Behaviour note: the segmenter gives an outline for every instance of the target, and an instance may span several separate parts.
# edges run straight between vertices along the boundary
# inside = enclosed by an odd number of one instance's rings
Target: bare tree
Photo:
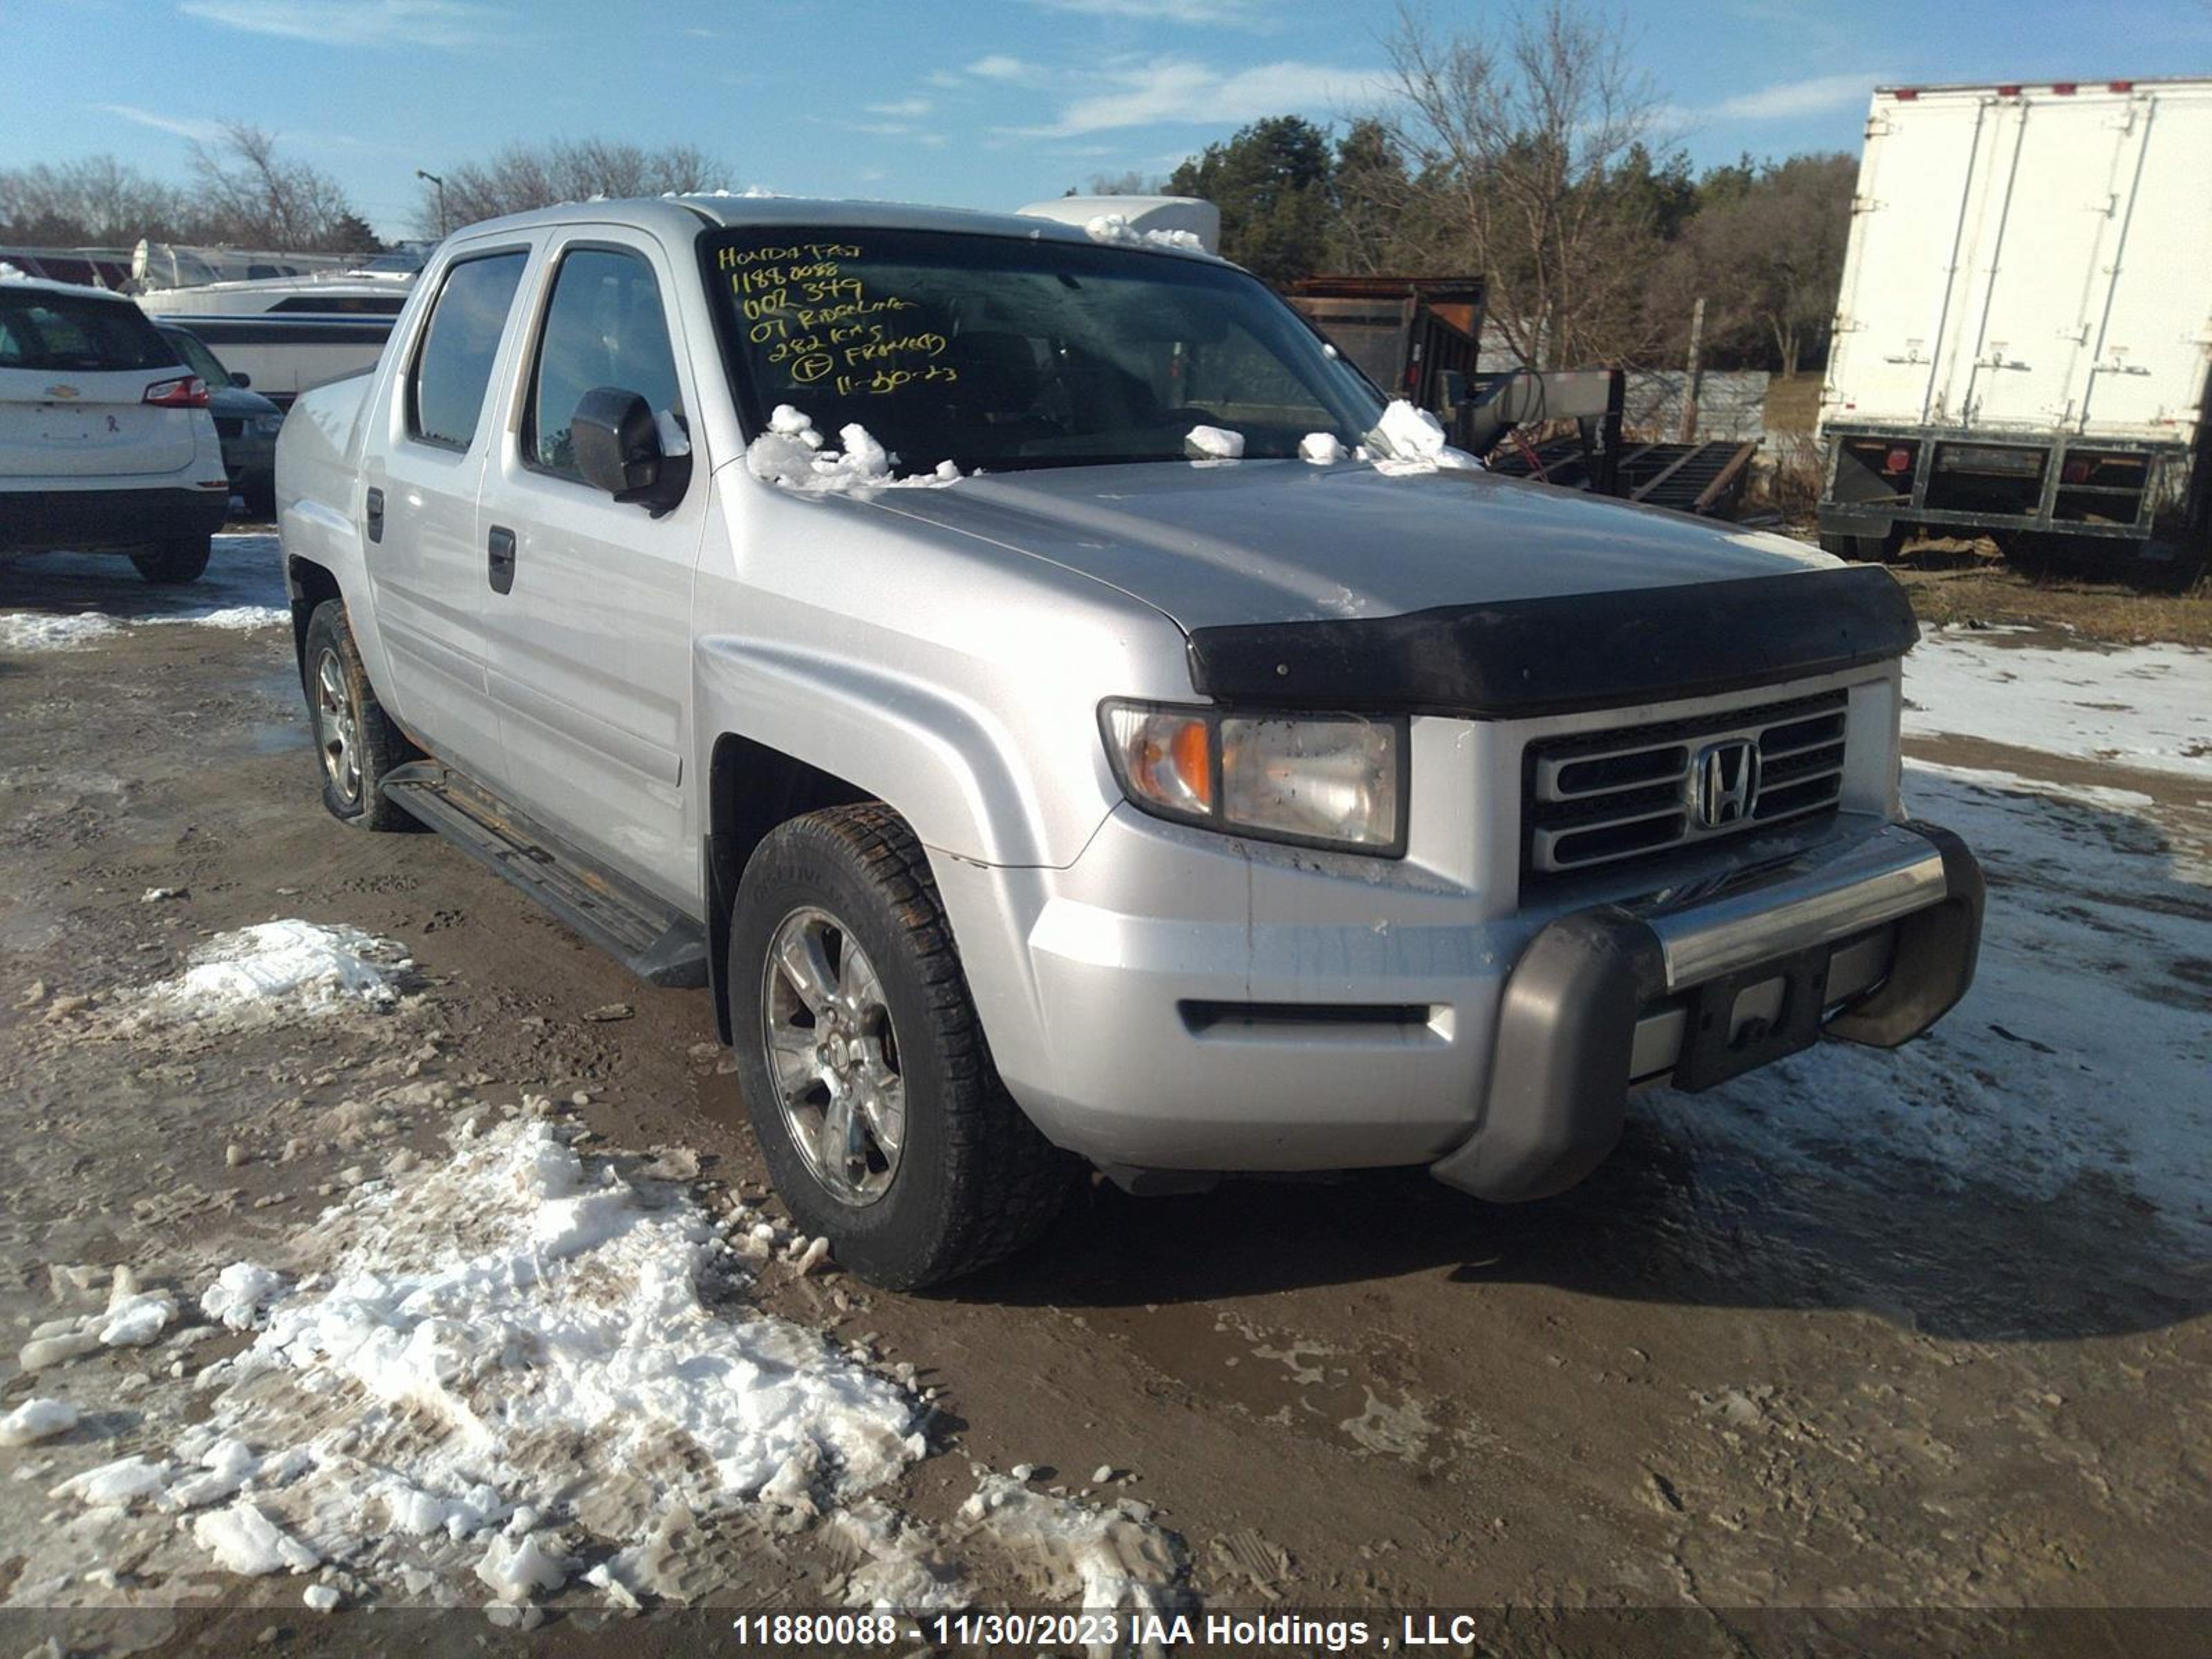
[[[219,145],[192,144],[192,165],[203,239],[246,246],[303,251],[334,246],[349,239],[358,220],[337,181],[310,165],[279,156],[276,135],[251,125],[229,124]]]
[[[708,191],[719,186],[726,169],[693,145],[672,144],[649,149],[629,143],[589,138],[510,146],[485,162],[461,163],[443,169],[447,224],[455,226],[557,203],[600,198],[615,198]],[[426,235],[440,232],[437,202],[427,198],[417,223]]]
[[[1468,259],[1492,279],[1490,317],[1517,355],[1534,368],[1632,357],[1644,343],[1643,308],[1636,302],[1641,270],[1656,243],[1647,191],[1634,187],[1638,157],[1648,167],[1662,106],[1647,78],[1635,67],[1617,21],[1584,11],[1576,0],[1542,0],[1517,11],[1503,30],[1442,38],[1409,8],[1388,47],[1400,99],[1390,134],[1414,172],[1449,201],[1450,226]]]
[[[1717,341],[1748,356],[1769,357],[1786,378],[1794,378],[1803,358],[1824,351],[1838,297],[1857,173],[1856,158],[1843,154],[1800,155],[1762,167],[1740,194],[1705,209],[1692,223],[1683,242],[1698,288],[1711,299]]]
[[[6,240],[23,245],[130,246],[141,238],[181,240],[197,233],[197,215],[177,187],[149,179],[108,155],[63,163],[44,163],[0,172],[0,229]]]
[[[1084,193],[1092,195],[1155,196],[1166,192],[1166,180],[1158,173],[1147,175],[1133,168],[1118,173],[1095,173],[1091,176]]]

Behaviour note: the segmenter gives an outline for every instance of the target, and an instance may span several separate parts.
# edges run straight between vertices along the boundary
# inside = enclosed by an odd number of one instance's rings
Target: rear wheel
[[[1071,1186],[1075,1164],[1046,1140],[1010,1097],[994,1068],[925,854],[903,820],[882,803],[864,803],[807,814],[773,830],[747,864],[732,911],[728,984],[739,1079],[749,1116],[776,1188],[799,1227],[828,1238],[836,1260],[863,1279],[890,1289],[910,1289],[966,1274],[1030,1243],[1051,1223]]]
[[[170,540],[131,556],[134,566],[147,581],[159,585],[183,585],[195,580],[204,573],[211,556],[211,538],[205,535]]]
[[[323,777],[323,799],[327,810],[342,822],[366,830],[412,829],[415,820],[383,794],[380,783],[392,769],[420,756],[385,714],[363,668],[349,629],[343,601],[333,599],[318,606],[311,617],[305,641],[303,681]]]
[[[265,521],[274,520],[276,510],[273,483],[259,483],[240,490],[241,499],[247,517],[252,520]]]

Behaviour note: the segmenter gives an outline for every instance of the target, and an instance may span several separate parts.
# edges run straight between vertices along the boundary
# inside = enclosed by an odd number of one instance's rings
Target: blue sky
[[[108,152],[155,174],[183,175],[190,138],[236,118],[279,131],[288,150],[337,175],[370,222],[388,236],[410,229],[422,200],[415,169],[437,171],[518,140],[589,136],[695,143],[727,164],[729,187],[1011,207],[1130,167],[1152,174],[1256,116],[1296,112],[1322,120],[1371,106],[1382,93],[1390,7],[1320,0],[861,0],[811,4],[796,0],[0,0],[0,167]],[[1750,0],[1704,6],[1650,0],[1620,12],[1693,160],[1856,147],[1868,91],[1875,82],[2107,78],[2212,73],[2212,0],[1972,0],[1941,6]],[[1425,9],[1443,28],[1496,28],[1503,7],[1431,0]]]

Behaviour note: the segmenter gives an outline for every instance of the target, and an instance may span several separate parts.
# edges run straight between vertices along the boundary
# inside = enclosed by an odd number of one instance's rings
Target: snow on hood
[[[774,410],[768,431],[755,439],[745,452],[748,468],[757,478],[805,493],[830,494],[899,487],[939,487],[958,481],[962,476],[955,464],[943,461],[933,474],[901,479],[891,473],[894,459],[862,424],[850,422],[841,430],[843,451],[830,450],[807,416],[787,404]]]
[[[1241,459],[1244,452],[1245,439],[1240,432],[1206,424],[1198,424],[1190,428],[1185,438],[1185,449],[1194,459],[1219,460]]]
[[[1417,476],[1442,470],[1478,471],[1482,464],[1474,456],[1449,445],[1443,426],[1436,416],[1403,398],[1392,398],[1370,436],[1370,443],[1378,444],[1388,453],[1372,462],[1377,471],[1392,477]]]

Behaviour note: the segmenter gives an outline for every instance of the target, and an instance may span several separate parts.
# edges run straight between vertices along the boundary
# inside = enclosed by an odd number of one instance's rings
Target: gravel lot
[[[1981,982],[1938,1034],[1894,1055],[1826,1047],[1705,1096],[1642,1097],[1617,1158],[1576,1193],[1523,1209],[1475,1206],[1413,1172],[1321,1183],[1231,1182],[1207,1196],[1140,1201],[1097,1189],[1036,1253],[937,1297],[887,1297],[808,1258],[763,1188],[703,994],[645,988],[437,838],[348,832],[319,808],[270,536],[224,537],[205,587],[149,590],[122,562],[69,557],[0,563],[0,1091],[9,1133],[0,1215],[0,1415],[45,1397],[75,1408],[74,1426],[0,1453],[0,1645],[99,1650],[354,1650],[359,1605],[486,1607],[580,1652],[619,1601],[806,1605],[923,1595],[1069,1607],[1104,1594],[1154,1606],[1542,1607],[1493,1645],[1583,1650],[1561,1609],[1632,1610],[1605,1637],[1679,1652],[1766,1651],[1763,1609],[2190,1607],[2212,1574],[2212,653],[2034,626],[1943,629],[1908,672],[1908,799],[1984,854],[1992,906]],[[649,1368],[680,1325],[696,1354],[743,1335],[820,1382],[833,1415],[769,1422],[763,1478],[810,1444],[798,1474],[729,1496],[727,1425],[669,1414],[665,1443],[635,1442],[635,1414],[514,1416],[507,1388],[473,1395],[471,1365],[522,1367],[548,1401],[556,1373],[589,1395],[616,1349]],[[389,993],[349,994],[330,976],[216,1006],[178,989],[215,939],[279,919],[359,931]],[[349,1272],[449,1301],[422,1372],[337,1359],[339,1312],[412,1334],[423,1305],[343,1304]],[[395,1542],[389,1479],[436,1496],[477,1467],[496,1468],[501,1513]],[[2155,1650],[2139,1628],[2096,1620],[2040,1626],[2038,1651]],[[235,1263],[265,1265],[285,1285],[228,1323],[202,1298]],[[691,1241],[664,1325],[623,1314],[666,1279],[665,1228]],[[250,1502],[313,1563],[247,1550],[234,1517]],[[866,1408],[886,1412],[884,1437],[819,1453]],[[21,1349],[80,1329],[89,1349],[28,1369]],[[264,1339],[286,1320],[326,1334],[277,1355]],[[529,1354],[468,1345],[493,1320]],[[302,1598],[314,1585],[342,1604],[326,1622]],[[222,1492],[224,1456],[255,1468]]]

